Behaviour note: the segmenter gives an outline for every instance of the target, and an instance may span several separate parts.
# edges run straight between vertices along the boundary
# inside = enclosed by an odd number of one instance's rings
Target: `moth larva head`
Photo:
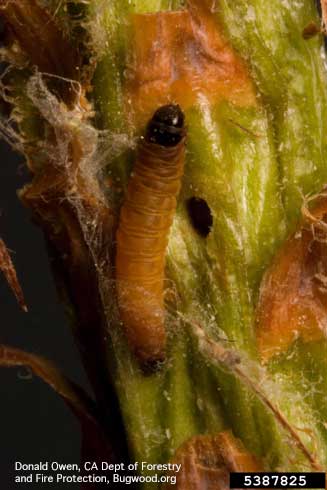
[[[175,146],[179,144],[185,135],[184,120],[184,115],[179,105],[169,104],[159,108],[154,114],[148,124],[145,137],[146,141],[152,143],[167,147]]]

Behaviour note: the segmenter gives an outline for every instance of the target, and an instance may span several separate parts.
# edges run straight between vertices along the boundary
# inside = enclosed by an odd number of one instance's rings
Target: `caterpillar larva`
[[[148,124],[145,137],[139,143],[135,165],[128,186],[126,198],[122,206],[117,234],[116,271],[118,302],[120,313],[129,343],[142,364],[152,364],[164,359],[166,339],[164,307],[164,279],[165,255],[169,232],[176,208],[176,199],[180,190],[185,158],[185,139],[184,116],[178,105],[165,105],[157,110]]]

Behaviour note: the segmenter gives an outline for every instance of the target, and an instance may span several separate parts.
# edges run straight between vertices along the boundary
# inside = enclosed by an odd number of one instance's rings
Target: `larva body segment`
[[[151,364],[164,359],[166,340],[164,306],[164,279],[165,255],[170,227],[176,210],[176,200],[180,189],[185,157],[185,135],[183,114],[178,106],[170,105],[158,109],[148,125],[146,135],[139,145],[135,165],[128,186],[126,198],[121,209],[119,226],[117,231],[116,274],[119,309],[129,343],[142,364]]]

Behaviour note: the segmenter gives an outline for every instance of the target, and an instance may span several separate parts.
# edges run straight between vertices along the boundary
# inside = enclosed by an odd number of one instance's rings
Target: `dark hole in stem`
[[[207,237],[211,230],[213,223],[213,219],[211,211],[208,205],[204,199],[196,197],[193,197],[187,200],[187,208],[190,219],[195,230],[203,237]]]
[[[72,19],[76,20],[81,19],[86,17],[87,9],[85,4],[72,2],[67,2],[66,7],[68,14]]]
[[[164,364],[164,360],[149,360],[147,361],[142,363],[142,371],[144,376],[150,376],[157,372],[159,372],[162,368]]]

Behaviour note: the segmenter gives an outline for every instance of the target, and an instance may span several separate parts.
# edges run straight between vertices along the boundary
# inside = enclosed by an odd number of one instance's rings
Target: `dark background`
[[[21,156],[11,151],[7,144],[0,140],[0,236],[5,242],[10,251],[25,297],[29,312],[25,313],[21,311],[14,296],[0,272],[0,343],[11,345],[42,356],[53,361],[59,367],[73,380],[90,391],[69,326],[56,293],[47,256],[45,243],[42,232],[31,220],[30,212],[19,201],[17,192],[29,178]],[[50,488],[72,488],[79,490],[79,485],[14,484],[14,462],[36,463],[42,461],[52,461],[80,463],[80,434],[78,422],[58,395],[41,380],[22,368],[2,369],[0,371],[0,487],[4,490],[23,488],[35,489]]]

